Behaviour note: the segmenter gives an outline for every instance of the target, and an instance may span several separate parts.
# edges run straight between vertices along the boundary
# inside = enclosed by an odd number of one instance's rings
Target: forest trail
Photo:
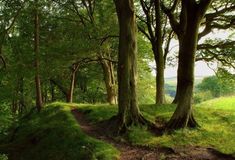
[[[164,148],[158,147],[152,148],[140,146],[134,146],[130,144],[123,142],[115,140],[112,138],[105,135],[102,129],[96,125],[91,124],[86,118],[85,114],[77,109],[72,109],[71,111],[74,116],[79,124],[84,133],[85,133],[90,136],[99,140],[104,141],[110,144],[111,144],[119,150],[121,154],[120,156],[120,160],[235,160],[232,156],[223,154],[209,148],[195,147],[195,146],[184,148],[173,148],[175,149],[168,148]]]

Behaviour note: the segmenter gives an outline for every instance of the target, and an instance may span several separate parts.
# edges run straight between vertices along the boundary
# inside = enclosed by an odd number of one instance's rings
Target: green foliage
[[[119,155],[118,151],[111,145],[101,141],[95,139],[88,136],[82,132],[80,127],[71,113],[71,107],[75,106],[61,103],[54,103],[45,107],[40,113],[34,112],[27,116],[21,119],[14,134],[14,138],[12,142],[8,145],[10,147],[2,149],[8,151],[10,159],[25,160],[67,160],[79,159],[94,160],[98,159],[103,160],[117,159]],[[25,146],[23,147],[15,147],[14,150],[10,150],[12,146]],[[0,146],[0,153],[2,148]]]
[[[141,34],[139,34],[138,37],[138,71],[137,92],[138,100],[140,104],[151,104],[155,102],[155,79],[153,75],[151,73],[151,69],[149,65],[149,63],[153,60],[153,56],[151,48],[151,45],[145,40]]]
[[[212,77],[207,77],[203,79],[202,83],[198,85],[199,90],[204,91],[210,91],[213,97],[219,97],[221,94],[221,89],[222,89],[218,79],[216,76],[210,76]]]
[[[4,154],[0,154],[0,160],[8,160],[8,157]]]
[[[217,76],[212,76],[204,78],[202,82],[201,83],[197,85],[199,92],[205,92],[209,91],[213,97],[217,97],[234,94],[235,92],[235,81],[234,76],[230,74],[230,73],[223,70],[219,70],[217,73]]]
[[[219,110],[231,110],[233,112],[235,109],[235,96],[230,96],[228,97],[222,97],[214,99],[204,102],[200,104],[197,105],[204,107],[202,106],[204,106],[208,108]]]
[[[0,105],[0,123],[1,121],[0,126],[0,134],[1,138],[2,136],[7,134],[8,127],[9,128],[12,124],[14,119],[13,118],[12,112],[11,111],[8,105],[4,103]]]
[[[200,103],[202,102],[213,98],[213,97],[210,91],[205,91],[203,92],[196,92],[193,98],[194,98],[193,101],[194,99],[194,103],[197,103],[195,104]]]

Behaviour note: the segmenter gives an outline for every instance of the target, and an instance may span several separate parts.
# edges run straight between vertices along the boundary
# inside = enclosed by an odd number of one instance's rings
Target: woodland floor
[[[111,137],[105,135],[104,130],[100,125],[97,125],[93,124],[87,120],[85,113],[82,112],[77,109],[72,109],[71,111],[74,116],[79,124],[84,133],[92,137],[106,142],[111,144],[119,150],[121,154],[120,156],[120,160],[235,160],[235,158],[229,155],[223,154],[211,148],[205,148],[198,146],[181,148],[181,147],[174,148],[152,147],[135,146],[125,142],[115,140]]]

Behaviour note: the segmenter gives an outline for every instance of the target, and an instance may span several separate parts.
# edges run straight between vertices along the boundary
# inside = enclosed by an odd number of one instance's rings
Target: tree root
[[[194,115],[190,115],[190,116],[188,119],[187,116],[180,117],[176,118],[173,118],[168,122],[166,126],[166,130],[174,130],[188,127],[190,128],[194,128],[199,127],[198,123],[195,120],[193,116]]]
[[[139,116],[134,118],[129,119],[128,122],[123,120],[123,119],[120,115],[116,115],[112,117],[107,121],[106,122],[106,127],[108,134],[110,134],[116,136],[122,135],[127,133],[128,132],[130,127],[133,126],[147,126],[149,130],[150,129],[155,129],[157,128],[155,124],[152,122],[143,117],[143,115],[139,114]]]

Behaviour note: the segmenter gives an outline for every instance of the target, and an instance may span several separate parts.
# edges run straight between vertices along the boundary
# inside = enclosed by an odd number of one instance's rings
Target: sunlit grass
[[[233,97],[223,97],[214,99],[201,103],[200,106],[203,107],[216,109],[227,110],[231,110],[235,111],[235,96],[231,96]]]
[[[23,149],[15,148],[15,155],[19,160],[34,159],[36,160],[43,159],[57,160],[76,159],[100,159],[104,160],[115,159],[120,154],[114,147],[108,144],[90,137],[83,133],[71,113],[71,108],[75,107],[84,112],[89,120],[95,123],[108,119],[117,114],[117,106],[113,105],[99,104],[95,105],[85,104],[69,104],[57,102],[49,105],[39,114],[35,112],[28,117],[20,121],[19,128],[14,138],[14,145],[24,144],[27,147]],[[234,110],[235,97],[225,97],[212,100],[194,106],[194,111],[196,119],[201,127],[196,129],[187,129],[174,131],[172,134],[164,134],[161,136],[157,136],[148,131],[146,127],[134,126],[131,129],[128,135],[125,135],[126,140],[133,144],[153,147],[156,146],[175,147],[182,146],[193,146],[210,147],[222,152],[230,154],[235,154],[235,108]],[[168,121],[176,107],[176,105],[140,105],[141,113],[147,118],[152,121],[156,121],[156,117],[162,119],[160,120]]]
[[[154,146],[176,147],[179,146],[195,146],[210,147],[227,154],[235,154],[235,105],[233,105],[235,102],[235,97],[225,97],[218,99],[212,100],[199,104],[194,107],[194,111],[196,119],[200,125],[200,128],[194,129],[190,129],[178,130],[170,134],[165,134],[161,136],[157,136],[151,133],[145,128],[136,127],[132,127],[131,131],[127,137],[130,142],[137,145]],[[103,105],[83,105],[79,107],[82,110],[90,110],[90,112],[87,112],[87,116],[91,121],[95,122],[107,119],[111,117],[116,114],[117,110],[117,106]],[[159,106],[155,105],[141,105],[140,107],[142,112],[145,117],[152,121],[155,121],[155,118],[158,117],[166,121],[169,119],[175,109],[175,105],[163,105]]]

